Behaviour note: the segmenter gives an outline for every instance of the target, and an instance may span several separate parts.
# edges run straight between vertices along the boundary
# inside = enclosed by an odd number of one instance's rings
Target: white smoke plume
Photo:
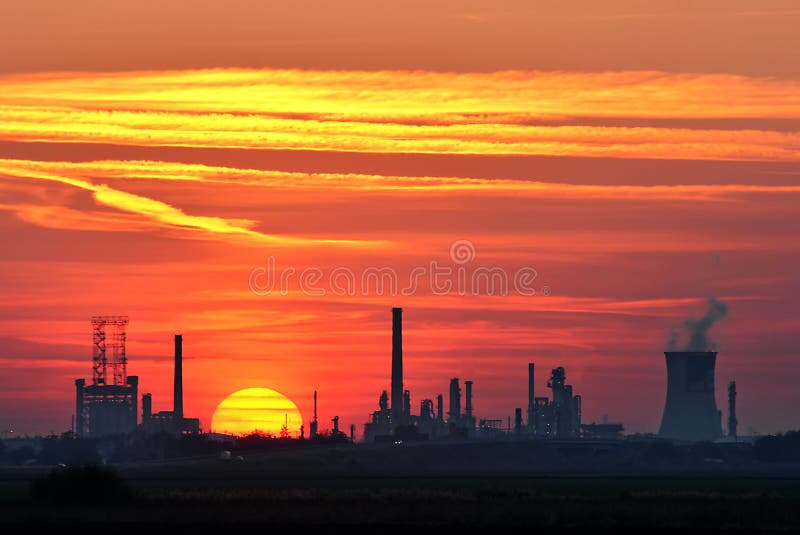
[[[699,318],[690,317],[683,322],[686,332],[686,343],[682,345],[679,343],[680,335],[678,331],[674,329],[670,332],[670,337],[668,341],[668,351],[699,352],[712,351],[716,348],[714,342],[710,339],[709,332],[713,325],[727,315],[728,309],[727,304],[711,296],[708,300],[708,307],[704,315]]]

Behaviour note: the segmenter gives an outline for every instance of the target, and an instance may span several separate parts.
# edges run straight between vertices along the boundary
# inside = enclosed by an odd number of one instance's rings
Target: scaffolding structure
[[[91,320],[93,328],[93,385],[125,385],[127,380],[126,333],[126,327],[129,321],[128,316],[94,316]],[[110,367],[112,375],[111,383],[108,380],[108,371]]]
[[[131,432],[137,427],[137,418],[138,376],[127,376],[126,329],[129,320],[127,316],[96,316],[91,318],[93,347],[92,354],[92,383],[87,385],[84,379],[76,379],[76,407],[75,430],[77,436],[104,436]]]

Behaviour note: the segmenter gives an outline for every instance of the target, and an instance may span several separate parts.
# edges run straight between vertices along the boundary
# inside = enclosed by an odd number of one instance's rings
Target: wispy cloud
[[[219,217],[191,215],[167,203],[147,197],[130,193],[101,184],[96,184],[88,180],[64,175],[33,162],[2,160],[0,164],[0,175],[57,182],[65,184],[90,192],[97,203],[112,208],[137,215],[162,227],[197,232],[203,237],[214,238],[224,237],[256,245],[291,245],[321,243],[355,246],[376,244],[376,242],[361,242],[353,240],[317,239],[270,235],[253,230],[256,221],[244,219],[231,219]],[[23,214],[23,218],[32,222],[40,221],[42,214],[20,206],[10,206],[16,211]],[[96,223],[102,228],[103,224],[96,216],[83,217],[80,224],[86,226]],[[73,217],[66,221],[65,228],[73,228],[77,218]],[[46,226],[52,227],[58,224],[55,220],[50,220]],[[125,220],[115,220],[121,224]]]
[[[220,70],[99,74],[62,73],[0,77],[0,138],[23,141],[95,142],[149,146],[225,147],[392,153],[565,155],[593,157],[797,161],[800,157],[800,133],[704,127],[702,121],[736,118],[800,119],[800,83],[793,80],[760,79],[729,75],[675,74],[656,72],[566,73],[562,72],[434,73],[430,72],[251,70]],[[602,117],[647,120],[698,119],[696,128],[672,128],[656,124],[633,127],[602,125]],[[593,117],[593,125],[574,125],[574,117]]]
[[[107,181],[166,181],[242,185],[273,189],[324,192],[328,190],[390,192],[412,195],[435,195],[441,193],[458,193],[462,195],[501,196],[523,196],[533,198],[550,198],[634,200],[681,200],[689,202],[716,200],[733,200],[752,194],[800,194],[800,185],[741,184],[642,185],[628,184],[603,185],[504,179],[483,179],[460,177],[417,177],[346,173],[307,173],[239,168],[157,161],[137,161],[103,160],[88,162],[52,162],[21,160],[0,160],[0,170],[5,169],[7,174],[41,174],[58,177],[53,179],[86,189],[91,187],[99,201],[112,206],[127,206],[138,213],[175,222],[176,217],[166,217],[163,207],[150,205],[137,196],[131,196],[104,186],[87,185],[90,178]],[[253,221],[232,221],[229,225],[249,229]]]

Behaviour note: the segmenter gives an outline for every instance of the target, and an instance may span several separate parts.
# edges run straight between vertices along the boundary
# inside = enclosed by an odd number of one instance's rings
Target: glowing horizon
[[[7,0],[0,21],[0,182],[0,370],[0,430],[13,426],[22,433],[56,433],[69,426],[74,379],[91,373],[91,315],[128,314],[129,370],[161,411],[171,398],[171,341],[174,331],[185,334],[185,414],[209,429],[219,401],[244,387],[263,383],[287,395],[303,414],[312,414],[312,392],[319,390],[320,431],[338,414],[344,430],[356,423],[358,436],[390,380],[390,307],[405,309],[406,380],[414,407],[446,390],[450,377],[474,380],[476,414],[504,420],[526,401],[525,366],[537,362],[537,394],[546,395],[547,371],[561,365],[582,399],[585,421],[622,421],[629,432],[655,432],[664,403],[663,351],[671,328],[701,311],[709,295],[728,303],[730,313],[716,326],[718,405],[724,406],[720,385],[735,378],[740,388],[740,430],[776,431],[795,424],[769,408],[797,404],[795,357],[800,254],[800,71],[794,52],[800,45],[800,13],[791,0],[688,3],[679,0],[667,6],[612,0],[598,4],[507,2],[434,3],[417,1],[380,10],[364,0],[290,5],[232,0],[222,9],[212,0],[174,0],[168,3]],[[492,273],[533,273],[534,293],[457,292],[458,284],[479,273],[484,290]],[[450,269],[452,290],[444,293],[427,277],[407,293],[379,288],[378,273],[404,289],[421,270]],[[252,276],[270,270],[276,275],[271,291],[253,287]],[[468,241],[473,249],[466,262],[456,263],[450,248]]]
[[[295,404],[288,398],[279,392],[271,389],[260,387],[250,387],[234,392],[221,401],[215,410],[211,420],[211,432],[242,436],[252,434],[264,434],[280,437],[284,428],[288,437],[295,438],[300,437],[300,428],[303,424],[303,419]]]

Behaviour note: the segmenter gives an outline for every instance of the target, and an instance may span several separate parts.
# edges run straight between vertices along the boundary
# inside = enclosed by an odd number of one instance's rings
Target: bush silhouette
[[[45,477],[34,481],[32,486],[31,493],[33,500],[37,502],[60,503],[111,503],[123,501],[131,497],[131,492],[125,481],[115,472],[108,468],[89,465],[82,467],[71,467],[53,471]]]

